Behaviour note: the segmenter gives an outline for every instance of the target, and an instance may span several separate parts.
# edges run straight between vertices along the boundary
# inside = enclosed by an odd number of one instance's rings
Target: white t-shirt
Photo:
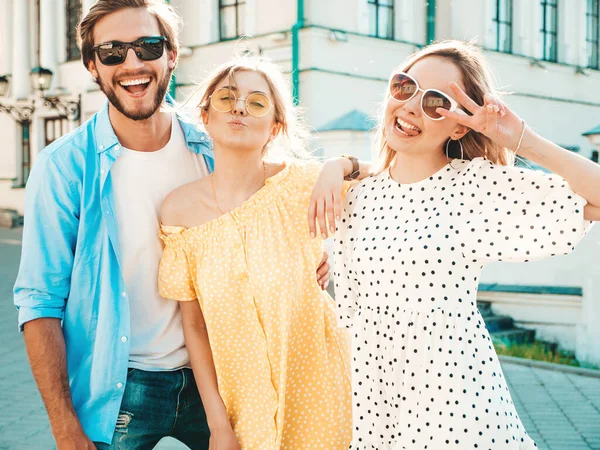
[[[166,146],[158,151],[148,152],[134,151],[125,148],[111,169],[123,277],[129,294],[131,325],[129,367],[153,371],[172,370],[190,365],[185,345],[178,302],[162,298],[158,293],[157,281],[158,267],[162,252],[162,246],[158,237],[159,229],[159,208],[165,197],[177,187],[203,177],[209,173],[203,156],[192,152],[187,147],[182,129],[174,113],[171,136]]]

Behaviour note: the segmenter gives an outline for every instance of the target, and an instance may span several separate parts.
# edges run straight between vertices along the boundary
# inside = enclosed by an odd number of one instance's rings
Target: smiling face
[[[419,92],[407,102],[400,102],[389,96],[385,105],[384,128],[388,146],[396,152],[403,152],[415,154],[426,152],[437,152],[443,148],[448,138],[456,139],[463,136],[468,130],[454,121],[447,119],[435,121],[427,117],[421,109],[422,92]],[[459,68],[447,58],[433,56],[429,56],[418,61],[406,72],[418,82],[421,89],[436,89],[454,98],[448,83],[454,81],[464,90],[462,77]]]
[[[225,147],[245,151],[262,150],[268,142],[276,137],[280,128],[275,119],[275,108],[271,107],[265,102],[259,102],[251,98],[252,103],[251,108],[257,115],[269,110],[263,117],[257,117],[249,114],[246,107],[246,99],[254,93],[263,93],[273,105],[273,94],[264,76],[259,72],[248,70],[243,70],[235,73],[232,77],[226,76],[217,85],[212,95],[217,97],[212,101],[222,103],[228,101],[230,91],[238,100],[229,99],[233,102],[233,108],[228,112],[223,112],[215,109],[211,102],[202,113],[202,117],[205,127],[217,147]]]
[[[106,66],[101,63],[95,55],[88,68],[111,103],[120,113],[132,120],[144,120],[150,118],[159,108],[164,100],[177,56],[175,51],[168,51],[166,47],[163,54],[159,59],[151,61],[142,61],[135,54],[133,50],[129,49],[125,60],[121,65]],[[146,8],[128,8],[109,14],[97,22],[94,28],[94,45],[113,41],[132,42],[142,37],[161,36],[158,20]]]

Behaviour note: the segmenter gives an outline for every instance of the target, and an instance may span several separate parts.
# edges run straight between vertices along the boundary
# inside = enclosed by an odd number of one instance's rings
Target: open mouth
[[[418,136],[422,132],[419,128],[404,121],[399,118],[396,118],[395,127],[401,134],[410,137]]]
[[[144,77],[140,78],[120,81],[119,83],[122,88],[131,94],[135,96],[140,96],[144,94],[148,87],[151,81],[151,77]]]

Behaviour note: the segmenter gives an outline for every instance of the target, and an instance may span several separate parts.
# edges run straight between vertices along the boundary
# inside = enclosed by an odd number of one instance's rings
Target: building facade
[[[184,100],[205,73],[244,48],[276,60],[289,74],[290,82],[308,123],[314,131],[314,144],[323,157],[351,153],[369,160],[373,120],[383,99],[389,74],[410,54],[433,40],[452,38],[475,40],[485,51],[502,89],[510,93],[505,100],[539,134],[588,158],[597,160],[600,140],[589,136],[600,124],[600,0],[170,0],[184,19],[181,59],[174,78],[173,92],[177,100]],[[0,103],[35,108],[29,122],[18,121],[13,115],[0,113],[0,130],[4,141],[0,149],[0,208],[23,209],[25,181],[37,154],[45,145],[93,115],[105,100],[80,61],[73,28],[94,0],[0,0],[0,75],[10,75],[10,89]],[[600,361],[600,350],[584,344],[585,340],[600,342],[600,283],[600,268],[595,262],[600,234],[595,228],[584,245],[571,256],[529,265],[496,265],[484,271],[484,282],[493,283],[582,287],[583,292],[572,322],[561,324],[557,313],[548,327],[539,327],[543,337],[561,339],[583,359]],[[45,96],[81,103],[78,118],[45,102],[40,93],[32,91],[29,81],[30,70],[38,65],[49,69],[55,74]],[[240,35],[253,36],[240,42]],[[598,301],[586,299],[594,294]]]

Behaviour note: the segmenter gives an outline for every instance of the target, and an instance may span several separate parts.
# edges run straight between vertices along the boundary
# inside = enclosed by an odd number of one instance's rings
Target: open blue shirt
[[[111,443],[127,377],[129,354],[130,314],[128,294],[120,268],[119,241],[117,223],[114,215],[113,190],[110,173],[111,167],[122,151],[109,119],[107,102],[103,109],[80,127],[51,144],[39,154],[27,183],[22,255],[19,272],[14,289],[14,301],[19,313],[19,329],[25,322],[44,317],[61,319],[66,345],[66,353],[73,406],[88,437],[93,441]],[[179,118],[189,151],[203,155],[210,172],[214,166],[211,142],[207,135]]]

